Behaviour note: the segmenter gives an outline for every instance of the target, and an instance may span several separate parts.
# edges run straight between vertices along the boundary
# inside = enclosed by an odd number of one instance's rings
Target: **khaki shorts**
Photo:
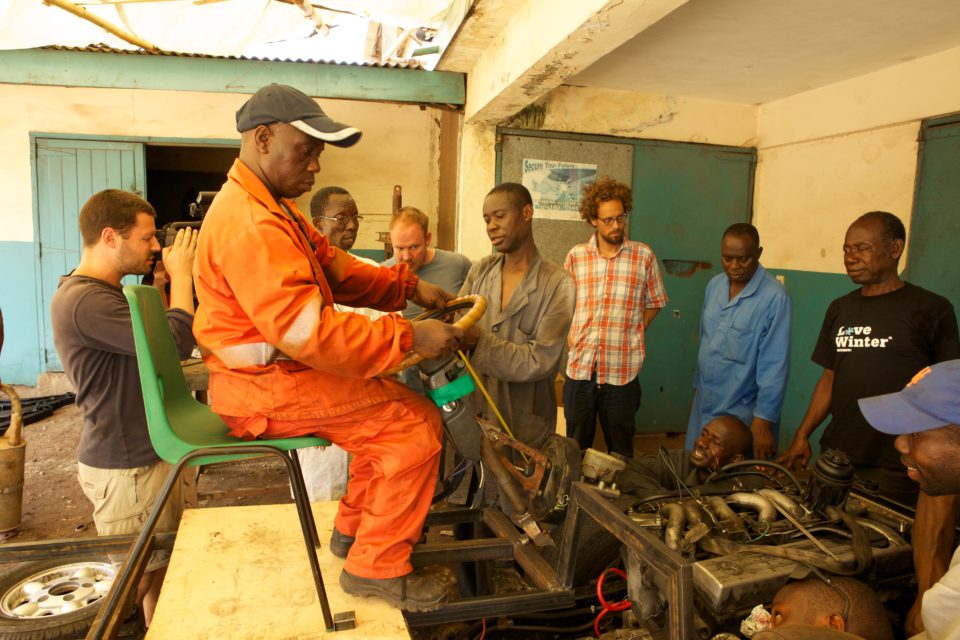
[[[167,462],[160,461],[148,466],[125,469],[105,469],[88,466],[78,462],[78,478],[85,494],[94,506],[93,519],[99,535],[139,534],[147,520],[171,467]],[[176,531],[184,508],[183,475],[173,489],[169,499],[157,523],[156,532]],[[159,550],[152,553],[146,571],[151,572],[165,566],[169,562],[170,550]],[[126,554],[111,554],[111,560],[116,563],[122,562]]]

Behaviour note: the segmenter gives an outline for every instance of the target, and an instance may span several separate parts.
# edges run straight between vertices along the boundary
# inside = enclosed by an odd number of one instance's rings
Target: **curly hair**
[[[622,203],[625,213],[629,213],[632,209],[632,194],[630,189],[626,184],[619,182],[608,176],[603,176],[584,188],[579,209],[581,217],[587,223],[597,219],[599,205],[603,202],[614,200],[618,200]]]

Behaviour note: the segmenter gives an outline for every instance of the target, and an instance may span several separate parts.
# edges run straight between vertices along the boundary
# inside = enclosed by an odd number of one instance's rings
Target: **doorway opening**
[[[146,144],[145,151],[147,198],[157,211],[156,224],[158,228],[171,222],[192,220],[188,209],[201,191],[219,191],[226,179],[226,175],[238,154],[238,147],[208,147],[165,144]]]

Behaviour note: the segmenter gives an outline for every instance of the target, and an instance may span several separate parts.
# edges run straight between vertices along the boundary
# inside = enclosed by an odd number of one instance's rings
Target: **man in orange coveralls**
[[[348,594],[380,597],[410,611],[434,608],[441,602],[445,589],[413,571],[408,557],[419,536],[432,496],[439,461],[441,420],[435,406],[394,380],[373,377],[397,363],[411,349],[428,358],[441,357],[457,346],[462,330],[435,320],[411,323],[394,314],[373,321],[358,314],[335,311],[334,303],[392,311],[403,309],[408,298],[423,307],[441,308],[450,295],[418,278],[403,265],[391,268],[367,265],[333,246],[302,215],[293,199],[312,189],[325,143],[347,148],[360,140],[360,130],[330,120],[312,98],[289,86],[273,84],[259,90],[237,111],[237,128],[242,134],[240,154],[207,214],[198,248],[195,278],[199,307],[193,328],[209,369],[212,407],[239,437],[291,437],[313,434],[327,438],[354,455],[347,492],[340,503],[330,550],[347,558],[339,582]]]

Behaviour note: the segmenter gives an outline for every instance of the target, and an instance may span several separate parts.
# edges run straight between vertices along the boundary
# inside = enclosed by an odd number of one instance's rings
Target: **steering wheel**
[[[450,300],[443,310],[428,310],[416,317],[414,321],[433,319],[439,319],[449,322],[456,313],[466,311],[468,312],[452,324],[457,327],[466,330],[473,326],[485,313],[487,306],[486,298],[479,295],[467,295]],[[424,360],[424,356],[410,349],[399,364],[378,374],[379,378],[393,375],[407,368],[418,364]]]

